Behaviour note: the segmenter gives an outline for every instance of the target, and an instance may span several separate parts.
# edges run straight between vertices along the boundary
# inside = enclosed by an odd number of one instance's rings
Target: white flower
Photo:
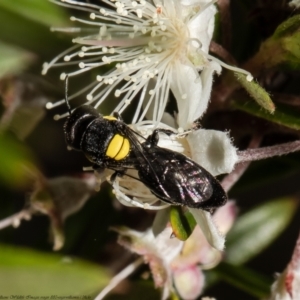
[[[96,108],[112,94],[120,100],[114,111],[122,113],[131,102],[139,96],[136,110],[131,123],[135,123],[143,120],[150,106],[152,106],[150,119],[160,122],[171,90],[176,98],[178,109],[177,123],[184,123],[184,128],[189,128],[194,120],[202,116],[206,109],[209,102],[214,72],[220,73],[222,62],[208,54],[210,42],[213,34],[216,9],[214,5],[217,1],[201,0],[140,0],[136,1],[128,0],[102,0],[103,6],[90,4],[72,0],[51,1],[60,5],[90,12],[90,20],[85,20],[74,17],[70,20],[80,23],[82,27],[56,30],[74,32],[91,32],[88,36],[77,37],[73,41],[75,45],[49,62],[44,64],[43,75],[52,67],[61,66],[75,66],[75,70],[68,72],[69,78],[96,68],[111,66],[110,70],[103,74],[103,70],[99,69],[96,81],[71,97],[87,92],[87,104],[93,103]],[[47,107],[51,108],[64,102],[62,101],[55,103],[48,103]],[[245,71],[227,66],[229,68],[249,74]],[[65,79],[66,73],[62,73],[61,78]]]
[[[210,269],[216,266],[222,260],[222,253],[210,246],[207,242],[205,237],[199,227],[196,227],[191,236],[184,242],[183,242],[172,236],[172,228],[168,225],[158,234],[149,229],[144,232],[138,232],[124,227],[118,228],[114,228],[119,234],[119,243],[129,249],[129,250],[142,256],[145,262],[149,264],[155,286],[162,289],[162,299],[168,298],[171,293],[178,293],[181,299],[197,299],[202,292],[205,284],[205,276],[201,269]],[[235,204],[229,201],[226,205],[218,209],[214,215],[214,219],[218,225],[223,230],[223,234],[227,233],[231,227],[236,216]],[[96,299],[101,300],[110,291],[118,278],[118,282],[126,277],[120,275],[125,272],[123,270],[113,278],[111,284],[101,292]]]
[[[162,295],[162,299],[167,299],[170,294],[174,290],[172,282],[172,277],[170,265],[174,258],[179,255],[184,243],[176,238],[171,238],[172,232],[172,228],[166,227],[158,236],[154,236],[152,230],[149,229],[144,232],[139,232],[125,228],[114,228],[119,234],[119,238],[118,242],[133,252],[143,256],[145,262],[148,263],[151,270],[155,286],[163,289]]]
[[[279,275],[277,279],[273,284],[271,288],[271,296],[268,300],[293,300],[300,299],[300,234],[299,236],[291,260],[287,267],[282,274]]]
[[[164,134],[160,134],[158,146],[170,149],[177,152],[182,153],[191,158],[203,167],[214,176],[225,173],[229,173],[233,170],[234,166],[238,159],[235,147],[232,144],[228,134],[220,131],[199,129],[191,133],[187,138],[169,137]],[[113,184],[115,196],[123,205],[140,207],[146,209],[158,210],[166,208],[169,204],[162,203],[143,183],[127,176],[117,178]],[[215,248],[219,250],[223,250],[225,241],[224,237],[219,231],[213,221],[210,213],[200,209],[195,209],[189,208],[197,223],[201,228],[209,243]],[[133,125],[134,130],[146,137],[150,135],[154,127],[154,123],[149,121],[144,121]],[[157,126],[160,128],[164,128],[175,131],[172,127],[162,123]],[[131,175],[136,177],[136,171],[131,169]]]

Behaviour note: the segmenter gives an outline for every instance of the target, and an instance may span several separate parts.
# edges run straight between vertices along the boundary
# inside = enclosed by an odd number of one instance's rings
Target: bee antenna
[[[70,76],[66,75],[65,80],[65,100],[69,114],[70,116],[71,114],[71,107],[69,103],[68,96],[68,87],[69,77]]]

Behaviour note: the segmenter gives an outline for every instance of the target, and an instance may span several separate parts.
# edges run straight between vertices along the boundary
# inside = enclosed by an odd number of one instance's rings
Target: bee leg
[[[145,143],[147,147],[150,147],[157,146],[159,139],[159,132],[164,133],[169,136],[172,135],[177,134],[171,130],[159,128],[157,129],[155,129],[151,135],[147,138]]]
[[[110,177],[109,181],[112,185],[114,183],[117,177],[121,177],[125,174],[119,171],[115,171]]]
[[[122,117],[121,116],[118,112],[113,112],[113,116],[119,121],[123,121]]]

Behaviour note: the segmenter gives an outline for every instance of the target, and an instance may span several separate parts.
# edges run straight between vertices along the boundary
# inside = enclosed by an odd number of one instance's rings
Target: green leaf
[[[98,266],[78,259],[66,258],[62,256],[42,253],[26,249],[12,247],[8,246],[0,245],[0,287],[1,295],[9,296],[14,295],[21,295],[42,296],[53,295],[68,296],[91,295],[91,293],[98,293],[103,287],[107,285],[109,278],[106,271]]]
[[[297,204],[295,200],[291,198],[284,198],[263,204],[246,213],[239,218],[232,229],[227,236],[227,240],[226,261],[236,265],[244,263],[258,254],[275,240],[286,227],[295,213]]]
[[[275,106],[269,95],[264,88],[254,81],[248,81],[246,77],[246,75],[236,72],[234,72],[234,74],[238,81],[256,102],[268,112],[272,114],[273,114],[275,110]]]
[[[189,211],[183,212],[181,207],[178,207],[172,206],[170,212],[170,221],[173,232],[174,235],[179,239],[183,241],[185,241],[192,233],[196,225],[196,221],[192,215]]]
[[[217,274],[220,279],[244,291],[253,296],[261,298],[268,296],[270,292],[270,286],[272,282],[270,278],[266,277],[261,274],[247,268],[226,263],[222,262],[215,268],[212,272]]]
[[[26,51],[16,47],[0,42],[0,77],[16,74],[20,72],[22,70],[32,61],[33,57],[30,53]]]
[[[38,173],[38,172],[33,162],[33,158],[29,150],[19,143],[12,139],[6,136],[0,135],[0,166],[1,164],[0,173],[0,182],[10,186],[17,187],[22,187],[27,185]]]
[[[299,29],[300,27],[300,15],[296,15],[288,19],[279,25],[275,31],[273,35],[273,38],[280,38],[288,35],[293,33]]]
[[[62,12],[65,12],[57,5],[55,5],[49,1],[43,0],[44,1],[38,0],[13,0],[15,1],[0,0],[0,9],[5,9],[28,19],[39,23],[48,26],[54,26],[52,25],[58,26],[65,25],[67,20],[66,15]]]
[[[256,75],[262,72],[262,70],[272,68],[276,66],[282,66],[287,67],[291,69],[298,69],[300,66],[300,35],[299,31],[300,25],[300,15],[296,15],[287,20],[278,26],[273,35],[262,43],[259,50],[247,63],[246,68],[250,68],[252,73]]]
[[[261,109],[256,103],[249,101],[250,102],[245,102],[234,100],[232,102],[232,106],[240,110],[248,113],[255,116],[272,122],[286,127],[298,130],[300,129],[300,111],[285,105],[281,104],[277,104],[275,112],[271,114],[266,111]]]

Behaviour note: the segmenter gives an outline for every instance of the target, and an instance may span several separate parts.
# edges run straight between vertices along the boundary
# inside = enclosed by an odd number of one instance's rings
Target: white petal
[[[152,231],[154,236],[156,237],[161,233],[162,233],[166,226],[169,221],[170,215],[170,208],[166,208],[157,212],[152,225]]]
[[[224,205],[222,206],[217,209],[213,216],[213,218],[219,229],[222,234],[226,234],[230,230],[234,223],[236,219],[238,210],[236,205],[234,201],[229,201]]]
[[[191,127],[194,121],[202,117],[207,108],[210,99],[214,72],[221,73],[221,66],[215,62],[206,62],[206,65],[200,75],[198,73],[192,64],[177,64],[176,68],[174,68],[173,76],[171,84],[171,89],[177,101],[178,113],[177,124],[182,128],[187,129]]]
[[[204,275],[198,265],[192,265],[194,266],[189,266],[185,268],[179,269],[174,270],[173,275],[175,287],[179,294],[182,299],[197,299],[201,293],[203,289],[205,281],[205,279]]]
[[[190,212],[191,212],[197,223],[200,227],[207,240],[211,246],[220,251],[223,251],[225,242],[225,238],[219,231],[214,222],[212,218],[212,215],[208,212],[200,209],[188,208]]]
[[[173,232],[171,227],[166,227],[158,236],[154,237],[151,229],[151,232],[155,245],[153,245],[155,248],[156,252],[167,264],[171,262],[180,252],[183,246],[184,242],[172,237]]]
[[[192,124],[194,120],[195,112],[198,115],[205,111],[207,107],[207,103],[201,99],[202,95],[202,82],[200,77],[195,68],[191,65],[184,65],[179,63],[175,66],[172,77],[173,76],[171,84],[171,89],[175,97],[177,102],[178,112],[178,118],[177,122],[179,126],[185,129],[189,128]]]
[[[225,173],[230,173],[233,169],[238,160],[236,149],[232,144],[231,140],[227,133],[219,131],[199,129],[199,130],[193,132],[187,137],[190,147],[191,153],[191,157],[198,163],[214,176]]]
[[[162,117],[162,118],[161,122],[168,125],[169,126],[173,128],[177,128],[178,126],[175,119],[174,118],[171,114],[165,112]]]
[[[202,46],[203,47],[201,47],[204,52],[208,53],[209,45],[213,34],[214,28],[214,17],[216,12],[216,8],[213,4],[203,11],[198,13],[188,24],[191,39],[192,38],[197,39],[201,42]],[[206,4],[204,3],[203,2],[202,6]]]

